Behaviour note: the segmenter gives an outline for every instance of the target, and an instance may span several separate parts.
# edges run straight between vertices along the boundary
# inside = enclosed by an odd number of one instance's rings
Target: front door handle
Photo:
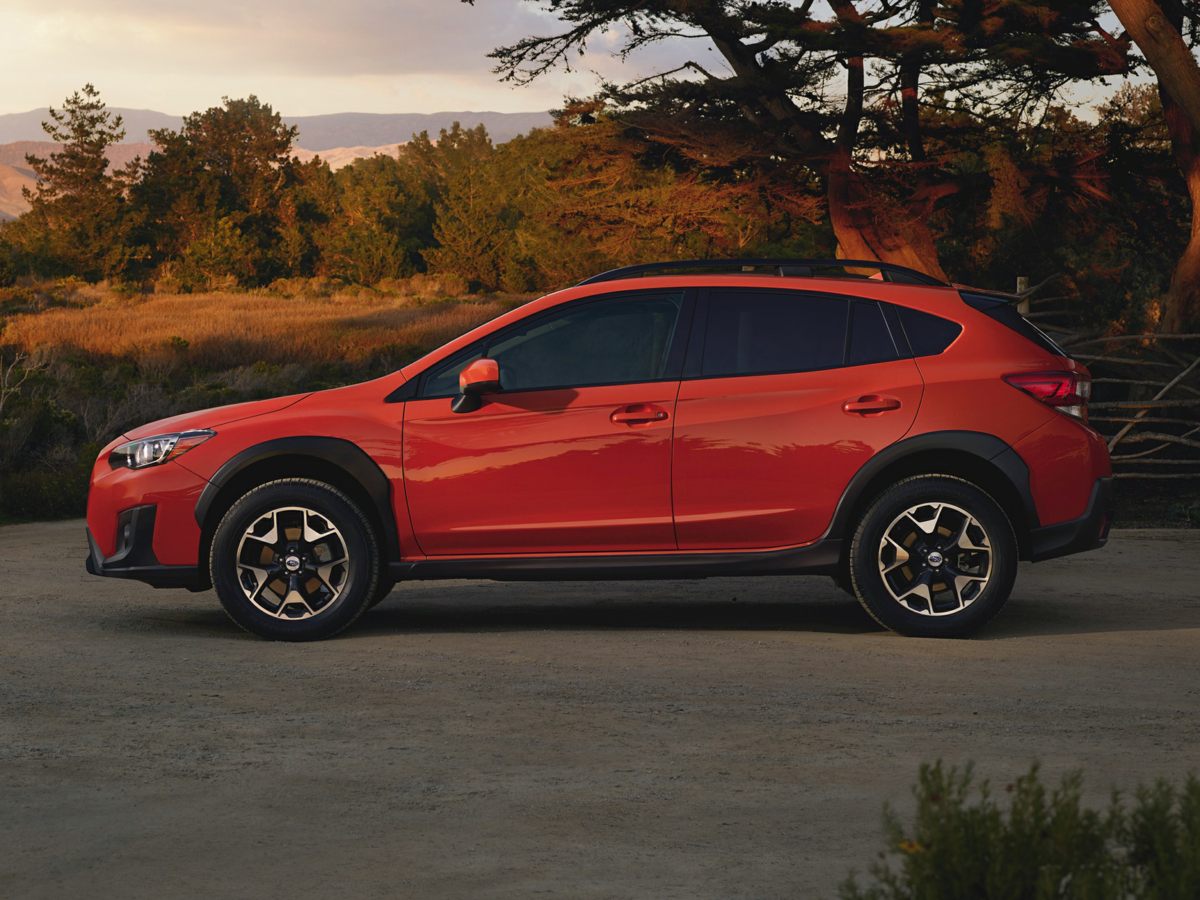
[[[901,402],[897,398],[874,394],[867,394],[851,400],[846,400],[842,405],[842,410],[848,414],[871,415],[896,410],[901,407]]]
[[[610,414],[610,420],[613,424],[636,425],[665,421],[669,417],[666,410],[655,404],[640,403],[619,407]]]

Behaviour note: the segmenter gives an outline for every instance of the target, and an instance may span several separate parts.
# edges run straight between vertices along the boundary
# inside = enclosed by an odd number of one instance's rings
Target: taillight
[[[1089,376],[1077,372],[1065,371],[1018,373],[1004,376],[1006,382],[1040,401],[1065,413],[1087,421],[1087,404],[1091,394],[1091,381]]]

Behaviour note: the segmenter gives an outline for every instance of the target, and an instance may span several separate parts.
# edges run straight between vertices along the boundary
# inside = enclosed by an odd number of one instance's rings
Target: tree
[[[38,179],[36,188],[22,190],[31,207],[26,225],[26,246],[37,245],[34,263],[41,268],[94,280],[119,273],[125,264],[123,229],[124,195],[129,179],[128,172],[110,173],[107,150],[126,136],[121,117],[110,114],[95,87],[89,83],[65,100],[62,110],[49,109],[50,120],[42,124],[48,136],[63,147],[44,158],[30,154],[25,157]]]
[[[1184,39],[1185,8],[1182,0],[1110,0],[1112,8],[1145,57],[1157,77],[1163,112],[1170,134],[1176,160],[1184,176],[1193,209],[1189,241],[1177,264],[1171,280],[1162,326],[1169,331],[1182,331],[1200,324],[1200,66]],[[1200,14],[1192,11],[1192,23],[1200,22]]]
[[[451,272],[462,276],[475,288],[494,290],[501,286],[503,244],[510,238],[504,221],[513,195],[513,173],[501,173],[495,164],[496,150],[483,126],[465,130],[455,122],[450,130],[442,130],[435,145],[426,134],[420,135],[407,150],[421,175],[434,209],[433,236],[437,244],[423,254],[432,272]]]
[[[633,259],[760,255],[773,252],[774,243],[803,237],[826,242],[827,230],[820,225],[820,206],[802,172],[768,159],[752,159],[744,145],[727,146],[708,135],[701,146],[692,143],[689,135],[660,132],[657,140],[648,140],[641,128],[633,127],[596,102],[572,105],[557,115],[555,126],[513,140],[499,148],[498,163],[505,182],[518,192],[511,205],[519,208],[521,217],[512,216],[513,239],[506,243],[505,274],[514,289],[559,285]]]
[[[569,60],[594,34],[610,31],[626,36],[618,51],[622,56],[647,45],[678,38],[702,38],[728,72],[695,58],[651,77],[607,88],[605,93],[628,109],[648,111],[642,122],[684,120],[695,134],[732,131],[739,140],[809,166],[822,188],[840,253],[907,264],[940,275],[941,268],[929,220],[933,203],[942,195],[936,163],[925,154],[922,77],[966,102],[1012,116],[1044,108],[1059,88],[1072,80],[1125,71],[1127,46],[1095,25],[1101,3],[1084,0],[970,2],[938,5],[926,0],[828,0],[827,5],[741,0],[657,0],[649,5],[592,0],[543,0],[542,5],[569,25],[558,35],[529,37],[494,52],[501,75],[522,84]],[[866,145],[863,137],[883,133],[876,123],[886,119],[885,100],[898,97],[903,139],[897,146]],[[903,166],[904,178],[891,177]]]
[[[254,249],[253,268],[248,276],[240,269],[221,274],[236,275],[240,281],[265,282],[283,272],[279,242],[280,212],[289,188],[296,182],[296,165],[290,153],[298,129],[285,125],[279,113],[253,95],[244,99],[224,98],[222,106],[187,115],[180,130],[163,129],[150,132],[156,147],[142,167],[134,196],[140,215],[140,235],[153,250],[151,257],[155,265],[185,255],[193,241],[208,242],[196,252],[212,263],[211,242],[217,234],[224,245],[236,231],[237,243]]]
[[[422,263],[420,252],[432,243],[433,212],[426,187],[412,162],[395,156],[379,154],[360,159],[341,169],[334,177],[337,194],[337,211],[321,238],[322,273],[357,283],[373,284],[385,279],[412,275]]]

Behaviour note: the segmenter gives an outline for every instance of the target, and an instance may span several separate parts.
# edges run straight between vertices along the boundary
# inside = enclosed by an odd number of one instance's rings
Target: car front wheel
[[[304,641],[330,637],[352,624],[375,597],[379,580],[379,556],[375,536],[364,514],[348,496],[328,485],[309,479],[290,478],[274,481],[251,490],[234,503],[220,521],[213,538],[210,560],[211,579],[223,607],[236,624],[257,635],[273,640]]]
[[[863,606],[881,625],[905,635],[935,637],[960,637],[973,633],[991,619],[1008,599],[1016,579],[1018,547],[1011,523],[1002,508],[989,495],[971,483],[952,476],[930,475],[903,479],[873,500],[855,533],[850,550],[850,570],[855,594]]]

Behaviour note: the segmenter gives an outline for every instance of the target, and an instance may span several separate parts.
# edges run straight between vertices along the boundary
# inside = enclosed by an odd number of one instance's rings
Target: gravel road
[[[213,595],[160,590],[86,575],[81,521],[0,527],[0,891],[7,897],[450,897],[831,897],[848,870],[865,870],[882,846],[880,813],[885,800],[907,811],[917,766],[923,760],[974,761],[980,772],[1002,782],[1039,759],[1050,776],[1083,766],[1090,800],[1103,804],[1111,788],[1200,769],[1200,532],[1118,530],[1105,550],[1024,569],[1010,605],[979,639],[924,642],[883,633],[825,578],[586,584],[421,583],[401,586],[342,639],[310,645],[270,644],[245,635],[226,620]]]

